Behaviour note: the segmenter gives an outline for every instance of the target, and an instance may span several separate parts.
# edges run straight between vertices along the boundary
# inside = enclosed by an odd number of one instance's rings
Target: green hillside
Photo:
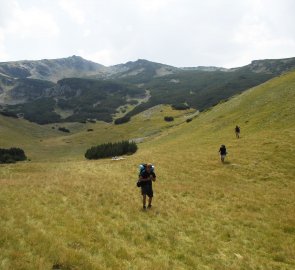
[[[279,269],[290,270],[295,268],[295,217],[294,213],[295,169],[295,116],[294,112],[295,92],[295,71],[271,80],[196,116],[193,121],[186,123],[183,116],[178,117],[178,125],[168,128],[168,123],[160,125],[163,114],[173,112],[166,108],[133,117],[128,124],[114,127],[111,131],[102,131],[103,127],[96,124],[107,139],[113,140],[115,136],[129,138],[150,136],[139,144],[139,152],[120,161],[109,160],[88,161],[79,157],[79,147],[75,150],[78,141],[85,139],[93,142],[95,135],[102,134],[97,131],[86,132],[76,125],[74,134],[63,135],[71,140],[67,145],[54,131],[42,142],[53,149],[60,142],[64,153],[48,152],[53,158],[0,166],[0,269],[219,269]],[[135,185],[138,163],[151,161],[156,167],[157,181],[154,185],[155,196],[152,209],[145,212],[141,210],[141,195]],[[220,144],[226,144],[229,153],[225,164],[221,164],[218,153]],[[235,139],[234,128],[238,124],[241,128],[241,139]],[[31,153],[37,159],[40,144],[36,144]]]
[[[209,72],[203,71],[183,71],[176,74],[155,78],[147,83],[146,86],[150,91],[151,97],[149,101],[138,106],[127,115],[134,115],[150,107],[160,104],[186,104],[201,111],[210,107],[216,104],[222,100],[227,99],[236,94],[238,94],[252,87],[260,84],[274,77],[276,75],[269,73],[258,73],[244,69],[240,70],[230,71],[232,72],[216,71]]]
[[[132,118],[132,122],[122,125],[115,125],[99,121],[93,123],[89,122],[85,123],[61,123],[45,125],[38,125],[22,119],[17,119],[0,115],[0,148],[20,147],[24,149],[28,156],[32,161],[57,160],[71,160],[84,159],[84,154],[89,147],[107,142],[114,142],[122,140],[134,139],[135,141],[142,142],[150,139],[159,134],[164,130],[184,122],[197,113],[192,109],[182,111],[174,110],[169,106],[161,105],[150,109]],[[165,116],[170,116],[174,117],[174,122],[169,122],[164,121]],[[58,130],[61,127],[65,127],[71,132],[65,133]]]

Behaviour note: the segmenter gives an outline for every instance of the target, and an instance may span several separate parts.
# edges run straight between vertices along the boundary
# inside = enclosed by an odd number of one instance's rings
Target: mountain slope
[[[46,59],[34,61],[30,61],[26,60],[25,61],[5,62],[0,63],[0,73],[1,73],[13,78],[22,78],[20,79],[28,78],[45,80],[49,81],[56,82],[61,79],[65,78],[74,77],[83,77],[92,75],[97,74],[104,69],[104,66],[84,59],[78,56],[72,56],[72,57],[57,59]]]
[[[124,111],[126,119],[154,106],[162,104],[169,104],[179,108],[189,106],[200,111],[205,110],[223,100],[240,93],[253,86],[258,85],[295,67],[295,58],[253,61],[250,65],[238,68],[225,70],[218,68],[177,68],[140,59],[136,61],[110,67],[106,67],[90,62],[79,57],[74,56],[64,59],[18,62],[10,63],[0,63],[0,102],[8,114],[18,114],[29,120],[42,124],[47,123],[71,121],[85,121],[89,119],[103,120],[109,122],[113,121],[119,111]],[[52,79],[51,75],[58,74],[59,77],[70,76],[89,77],[87,78],[68,78],[60,80],[56,83],[27,78],[26,76],[32,77],[38,71],[39,76],[42,69],[36,68],[42,64],[52,71],[43,78]],[[13,73],[15,63],[19,64],[18,68],[25,69],[31,74],[24,75],[21,71]],[[6,64],[10,67],[4,76],[1,70]],[[25,77],[16,79],[7,75]],[[121,109],[127,107],[131,110]]]
[[[4,106],[6,111],[14,114],[21,115],[26,119],[33,122],[41,124],[60,122],[84,122],[89,119],[96,120],[100,120],[108,122],[112,122],[112,118],[120,106],[139,102],[134,100],[145,96],[145,91],[135,86],[122,83],[117,83],[112,81],[74,78],[62,79],[55,85],[49,82],[44,81],[34,80],[35,85],[40,85],[40,81],[45,86],[37,91],[33,91],[32,87],[28,87],[28,79],[23,79],[24,85],[19,92],[19,98],[24,98],[23,93],[27,91],[31,94],[26,97],[31,97],[34,93],[37,97],[34,99],[29,99],[24,103],[14,105]],[[10,98],[13,93],[16,96],[15,88],[10,91]],[[66,116],[63,115],[66,111]]]
[[[179,72],[179,69],[175,67],[154,62],[142,59],[133,62],[131,61],[124,64],[121,64],[109,67],[108,72],[110,72],[112,79],[119,79],[126,80],[133,83],[145,83],[156,77],[160,77]]]
[[[25,79],[16,79],[9,77],[0,77],[0,104],[5,106],[6,105],[10,105],[21,104],[31,102],[47,95],[51,88],[55,86],[53,82],[42,80],[23,78]]]
[[[46,162],[30,162],[1,166],[0,175],[1,210],[0,215],[0,260],[2,269],[51,269],[55,268],[74,269],[186,269],[275,269],[294,270],[295,224],[294,207],[295,173],[294,166],[295,116],[294,112],[295,92],[295,71],[267,82],[204,112],[188,123],[162,130],[161,134],[141,144],[137,153],[119,161],[108,160],[86,161],[72,155],[72,151],[80,140],[79,136],[68,145],[68,150],[69,160],[57,158]],[[143,162],[151,162],[155,165],[157,177],[154,188],[153,208],[145,212],[142,211],[140,191],[135,187],[138,165]],[[220,144],[226,144],[229,153],[225,164],[221,164],[218,153]],[[241,139],[235,139],[234,128],[236,124],[241,125]],[[145,127],[150,124],[146,120]],[[35,153],[39,152],[36,145]]]
[[[293,57],[294,58],[276,59],[255,60],[250,63],[250,64],[243,67],[237,68],[239,69],[243,69],[251,71],[258,73],[266,73],[270,74],[279,75],[285,72],[286,72],[294,70],[295,66],[295,58]],[[236,70],[234,69],[233,69],[231,70]]]
[[[159,176],[159,183],[155,186],[160,210],[168,209],[167,225],[172,226],[165,235],[171,237],[172,232],[176,233],[175,247],[168,254],[174,258],[175,267],[209,269],[241,269],[270,268],[293,269],[295,265],[294,255],[295,229],[294,203],[295,177],[295,115],[294,111],[295,93],[295,71],[254,88],[200,115],[186,126],[175,127],[169,134],[147,144],[140,157],[155,163]],[[219,160],[218,149],[221,144],[226,144],[229,153],[224,166]],[[234,133],[234,128],[237,124],[241,126],[241,139],[237,140]],[[157,234],[157,245],[164,240]],[[178,257],[181,249],[183,257]]]

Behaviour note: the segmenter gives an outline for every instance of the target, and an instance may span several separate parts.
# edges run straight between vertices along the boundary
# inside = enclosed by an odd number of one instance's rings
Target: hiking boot
[[[152,206],[153,205],[148,205],[148,208],[151,208]]]

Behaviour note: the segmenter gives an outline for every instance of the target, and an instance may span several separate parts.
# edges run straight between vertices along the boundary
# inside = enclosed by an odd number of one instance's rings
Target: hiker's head
[[[152,166],[152,164],[148,163],[146,166],[146,170],[149,172],[151,170]]]

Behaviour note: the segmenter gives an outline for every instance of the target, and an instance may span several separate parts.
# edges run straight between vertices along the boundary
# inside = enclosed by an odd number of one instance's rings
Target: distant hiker
[[[236,126],[235,129],[236,138],[240,138],[240,127],[238,126]]]
[[[148,196],[148,208],[151,208],[152,206],[153,191],[152,186],[152,181],[156,181],[156,176],[154,172],[154,168],[152,164],[148,163],[149,164],[144,164],[140,165],[140,169],[139,176],[138,184],[141,188],[141,192],[143,197],[143,208],[145,211],[146,207],[146,196]]]
[[[227,153],[227,151],[225,145],[221,145],[220,150],[219,148],[219,152],[221,157],[221,161],[223,164]]]

